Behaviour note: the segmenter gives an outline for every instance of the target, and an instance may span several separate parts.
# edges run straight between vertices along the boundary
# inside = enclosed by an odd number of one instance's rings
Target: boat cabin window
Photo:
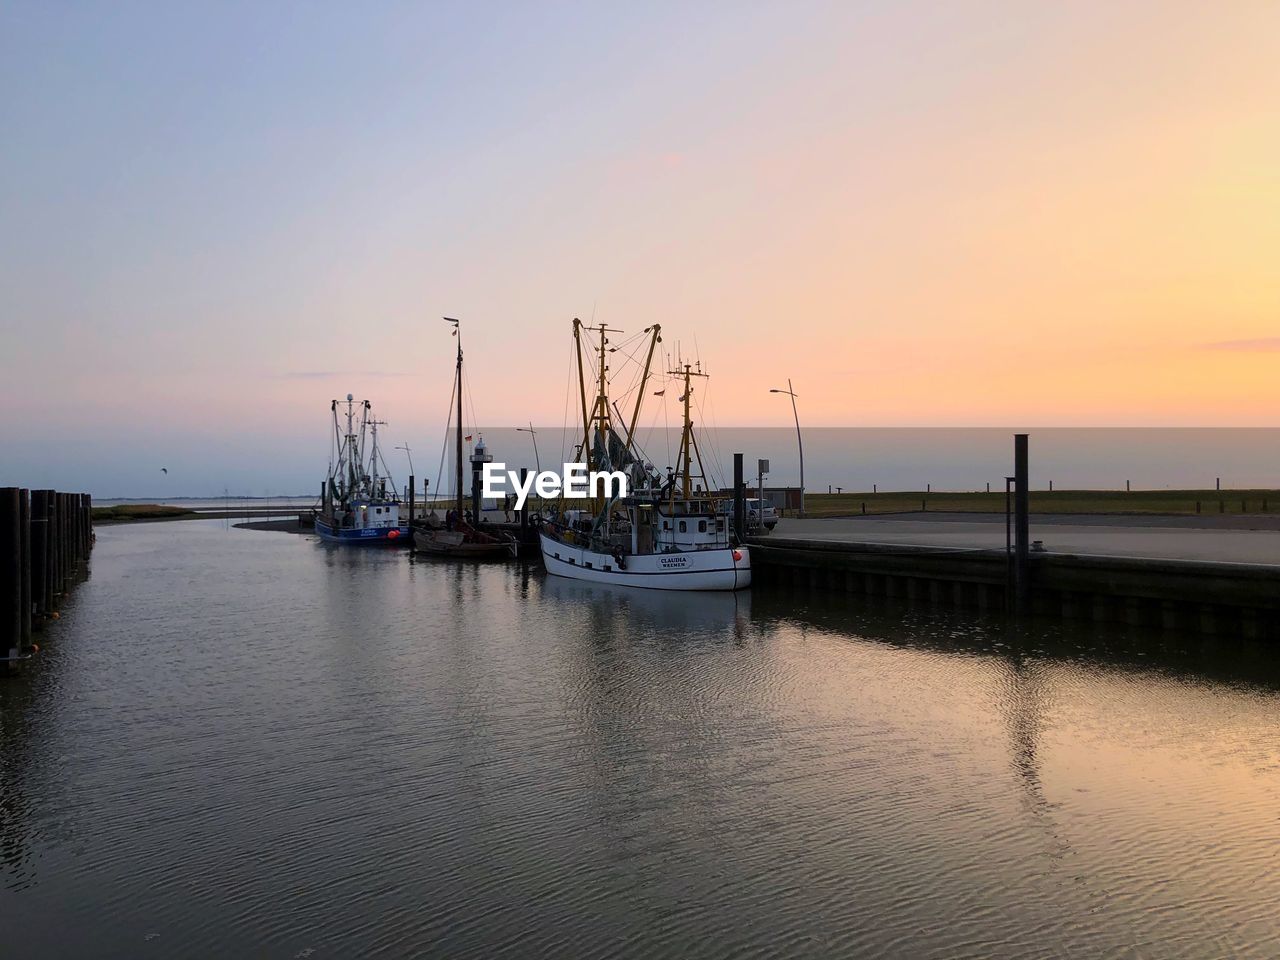
[[[703,533],[707,532],[707,524],[706,520],[699,520],[699,532]]]
[[[687,532],[687,526],[686,521],[682,520],[679,523],[679,532]]]

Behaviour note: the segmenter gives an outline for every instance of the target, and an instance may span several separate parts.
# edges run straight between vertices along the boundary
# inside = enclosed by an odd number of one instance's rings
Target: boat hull
[[[360,545],[404,546],[411,542],[409,526],[405,524],[395,527],[345,528],[335,528],[321,518],[316,518],[314,527],[316,534],[326,542]]]
[[[515,557],[517,545],[514,540],[504,540],[493,542],[467,542],[461,534],[455,533],[414,530],[413,542],[415,550],[436,556],[478,560],[503,560]]]
[[[619,569],[618,562],[612,555],[593,551],[585,547],[566,543],[540,532],[539,537],[544,566],[549,574],[587,582],[617,584],[656,590],[707,591],[731,591],[749,587],[751,583],[750,553],[746,547],[707,549],[648,555],[629,555],[625,557],[625,569]]]

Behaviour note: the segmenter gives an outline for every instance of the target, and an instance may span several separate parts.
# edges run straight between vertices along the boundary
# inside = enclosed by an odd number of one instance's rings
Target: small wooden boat
[[[505,560],[517,557],[519,543],[509,532],[497,536],[478,530],[464,519],[466,515],[463,491],[463,354],[461,343],[460,321],[453,318],[443,318],[455,327],[453,334],[457,340],[456,365],[454,386],[456,390],[456,453],[454,482],[456,501],[443,530],[433,516],[425,523],[414,526],[412,541],[416,551],[437,556],[458,559],[489,560]],[[483,437],[475,448],[475,454],[482,457],[484,452]],[[479,516],[479,499],[474,508]]]
[[[509,534],[504,534],[500,537],[481,532],[464,523],[460,523],[452,530],[437,530],[419,527],[414,530],[413,543],[416,550],[424,553],[455,558],[480,560],[491,559],[505,560],[517,556],[518,542]]]

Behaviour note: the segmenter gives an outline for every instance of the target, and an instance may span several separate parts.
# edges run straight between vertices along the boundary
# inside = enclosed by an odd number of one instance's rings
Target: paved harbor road
[[[1280,565],[1280,517],[1269,515],[1201,516],[1031,515],[1031,539],[1043,541],[1046,551],[1061,553]],[[772,536],[830,540],[968,548],[1003,548],[1005,544],[1005,519],[1003,514],[914,513],[815,519],[782,518]]]

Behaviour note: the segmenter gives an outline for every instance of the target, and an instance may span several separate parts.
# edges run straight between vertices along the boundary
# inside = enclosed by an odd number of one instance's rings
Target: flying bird
[[[163,466],[161,469],[162,473],[163,473],[167,475],[168,471],[167,468],[163,468]]]

